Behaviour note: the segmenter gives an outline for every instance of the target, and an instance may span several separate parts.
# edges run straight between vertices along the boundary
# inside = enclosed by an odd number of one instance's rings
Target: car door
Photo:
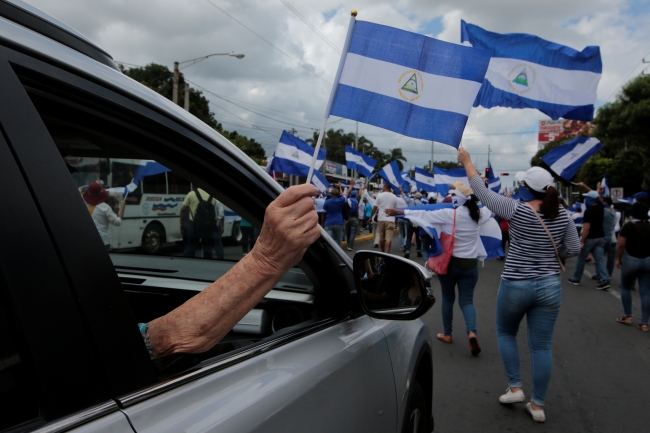
[[[139,98],[123,90],[135,87],[131,80],[75,53],[65,57],[70,63],[63,69],[10,48],[2,48],[3,95],[13,102],[0,113],[3,122],[46,225],[63,269],[78,299],[77,306],[97,359],[96,370],[102,373],[107,393],[120,405],[136,432],[193,431],[396,431],[396,400],[392,369],[385,337],[370,319],[352,305],[350,260],[325,236],[308,250],[301,266],[318,289],[315,303],[318,316],[313,320],[283,330],[232,353],[202,360],[188,369],[162,378],[148,359],[136,325],[136,321],[116,273],[74,184],[62,157],[63,149],[52,142],[63,128],[73,125],[78,136],[93,128],[91,136],[101,144],[110,139],[129,142],[122,147],[145,158],[159,159],[174,170],[210,189],[209,178],[225,187],[223,202],[255,225],[260,225],[265,207],[276,192],[262,176],[261,170],[251,171],[251,164],[237,160],[237,152],[209,139],[215,135],[192,129],[190,120],[180,121],[158,96],[151,97],[141,85],[136,88]],[[62,50],[59,45],[41,41],[47,48]],[[62,118],[67,110],[73,110],[78,115]],[[132,140],[131,134],[137,133],[141,140]]]

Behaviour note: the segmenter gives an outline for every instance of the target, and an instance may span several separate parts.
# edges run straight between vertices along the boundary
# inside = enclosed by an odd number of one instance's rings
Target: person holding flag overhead
[[[494,213],[509,222],[510,247],[508,251],[497,298],[496,314],[498,345],[508,379],[508,389],[498,400],[503,404],[525,402],[525,396],[522,386],[517,336],[521,320],[527,316],[528,340],[531,351],[533,384],[531,401],[526,404],[526,409],[537,423],[546,421],[544,408],[552,367],[552,357],[551,346],[554,326],[560,309],[562,284],[560,273],[564,268],[563,258],[575,256],[580,252],[580,245],[575,227],[566,210],[559,207],[559,200],[552,174],[540,167],[533,167],[520,176],[520,200],[514,200],[500,195],[488,189],[474,167],[469,153],[462,147],[458,152],[458,161],[464,165],[470,183],[476,195],[484,205]]]
[[[491,212],[486,208],[479,209],[477,198],[470,187],[458,182],[450,186],[453,208],[447,208],[434,211],[405,209],[407,210],[388,209],[386,213],[392,216],[403,215],[407,218],[412,217],[424,222],[428,225],[437,226],[445,233],[454,237],[453,251],[446,275],[438,275],[442,291],[442,318],[444,332],[436,334],[438,339],[447,343],[453,343],[452,333],[453,311],[456,295],[456,286],[458,290],[459,305],[464,316],[471,355],[476,356],[482,351],[477,336],[476,314],[473,302],[473,293],[479,278],[478,263],[480,236],[480,226],[490,220]]]

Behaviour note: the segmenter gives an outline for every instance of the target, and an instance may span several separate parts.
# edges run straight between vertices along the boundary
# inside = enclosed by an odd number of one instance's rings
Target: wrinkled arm
[[[195,296],[171,312],[149,323],[149,335],[154,357],[160,357],[176,353],[201,353],[213,347],[247,313],[270,291],[287,271],[300,261],[307,248],[320,237],[320,232],[311,197],[318,194],[317,188],[311,185],[302,185],[289,188],[267,207],[261,233],[252,251],[231,268],[227,273]]]

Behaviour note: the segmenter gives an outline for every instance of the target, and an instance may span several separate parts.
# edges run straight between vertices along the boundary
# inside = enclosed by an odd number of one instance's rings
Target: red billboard
[[[538,139],[538,149],[542,148],[548,143],[557,139],[568,136],[573,137],[578,135],[582,132],[588,133],[592,131],[593,126],[588,122],[573,120],[568,120],[561,119],[557,120],[542,120],[539,122]]]

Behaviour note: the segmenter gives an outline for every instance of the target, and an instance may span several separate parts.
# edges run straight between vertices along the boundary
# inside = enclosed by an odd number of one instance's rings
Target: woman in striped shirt
[[[474,193],[488,209],[509,222],[510,245],[497,297],[496,320],[499,349],[506,370],[509,386],[505,394],[499,397],[501,403],[523,402],[525,398],[521,381],[519,355],[516,338],[521,320],[526,316],[527,320],[529,345],[531,349],[533,385],[531,402],[526,404],[526,409],[536,422],[545,422],[544,405],[552,368],[551,346],[553,331],[561,303],[561,265],[559,256],[570,257],[579,255],[580,245],[575,226],[565,209],[559,206],[558,195],[549,172],[539,167],[530,168],[523,176],[523,182],[519,189],[520,201],[502,196],[487,189],[474,167],[468,152],[461,148],[458,153],[458,161],[464,165]],[[539,222],[538,215],[543,221],[544,226]]]

